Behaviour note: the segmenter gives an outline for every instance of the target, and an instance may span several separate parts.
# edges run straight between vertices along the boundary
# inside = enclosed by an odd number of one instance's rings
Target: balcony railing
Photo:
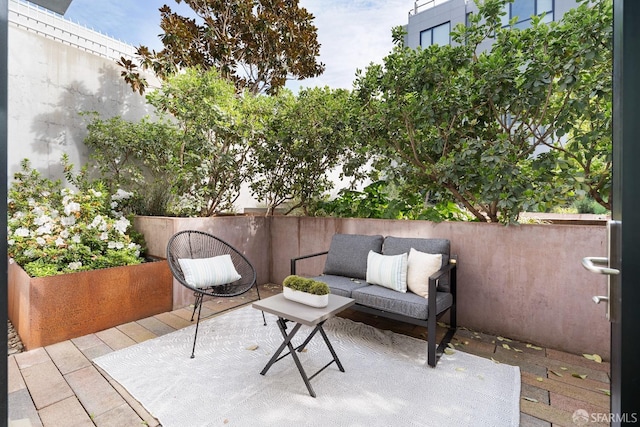
[[[441,4],[442,4],[447,2],[451,0],[428,0],[420,4],[417,0],[416,2],[415,0],[413,9],[409,10],[408,15],[412,16]]]
[[[9,0],[9,23],[15,26],[38,34],[42,36],[112,60],[117,60],[123,57],[130,59],[135,58],[135,47],[84,26],[65,19],[59,15],[43,8],[20,0]]]

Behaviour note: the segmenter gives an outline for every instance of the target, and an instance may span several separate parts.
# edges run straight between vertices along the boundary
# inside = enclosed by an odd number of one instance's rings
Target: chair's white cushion
[[[368,252],[366,281],[370,284],[380,285],[394,290],[400,292],[407,292],[407,262],[408,258],[406,253],[398,255],[388,256],[382,255],[373,251]]]
[[[178,259],[181,268],[186,282],[193,287],[201,288],[221,285],[231,283],[242,278],[236,270],[229,254],[209,258],[193,259]]]
[[[407,288],[412,292],[423,297],[428,298],[429,286],[429,277],[433,274],[440,270],[442,263],[442,254],[431,254],[419,251],[411,248],[408,256],[407,279]]]

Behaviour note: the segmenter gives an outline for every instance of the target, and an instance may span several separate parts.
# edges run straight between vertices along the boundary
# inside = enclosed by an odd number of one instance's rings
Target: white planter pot
[[[286,299],[297,302],[314,307],[319,308],[325,307],[328,305],[328,301],[329,295],[317,295],[292,289],[285,286],[283,289],[283,295]]]

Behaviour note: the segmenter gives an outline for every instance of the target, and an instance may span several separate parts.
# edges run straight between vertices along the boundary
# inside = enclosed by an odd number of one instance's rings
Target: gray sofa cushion
[[[411,248],[413,248],[419,251],[434,254],[443,254],[443,266],[448,264],[450,252],[450,241],[446,239],[416,238],[402,238],[389,236],[384,239],[383,250],[383,255],[396,255],[404,253],[408,254]]]
[[[353,290],[370,285],[362,279],[352,279],[344,276],[328,275],[324,275],[311,278],[326,283],[330,288],[331,293],[341,296],[347,297],[351,297]]]
[[[355,301],[358,304],[414,318],[425,320],[428,318],[428,299],[422,297],[411,292],[403,293],[397,292],[390,289],[374,285],[353,289],[351,296]],[[436,315],[449,308],[453,302],[453,296],[449,293],[437,292],[436,301],[438,312]]]
[[[379,235],[335,234],[332,239],[324,268],[324,274],[342,276],[364,280],[366,276],[368,252],[371,250],[380,254],[382,249],[383,236]]]

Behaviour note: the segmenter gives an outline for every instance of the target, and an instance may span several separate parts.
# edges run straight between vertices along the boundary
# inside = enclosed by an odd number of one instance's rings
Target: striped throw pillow
[[[373,251],[368,252],[366,281],[370,284],[380,285],[403,293],[407,292],[407,265],[408,255],[405,253],[398,255],[388,256],[382,255]]]
[[[231,283],[241,278],[234,266],[229,254],[209,258],[193,259],[178,259],[181,268],[186,282],[190,285],[197,288],[202,288],[221,285]]]

